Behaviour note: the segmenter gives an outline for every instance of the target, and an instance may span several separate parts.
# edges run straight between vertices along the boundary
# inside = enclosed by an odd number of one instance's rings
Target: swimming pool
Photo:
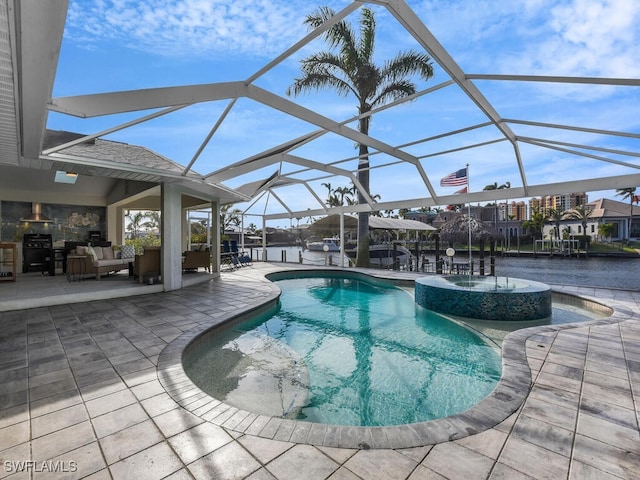
[[[374,280],[326,275],[314,275],[309,277],[281,279],[276,282],[282,293],[276,310],[235,325],[223,331],[212,331],[196,345],[186,350],[183,359],[184,371],[199,387],[213,397],[233,406],[264,415],[335,425],[379,426],[400,425],[427,421],[460,413],[475,405],[493,390],[501,376],[500,350],[496,345],[470,330],[416,304],[407,290]]]

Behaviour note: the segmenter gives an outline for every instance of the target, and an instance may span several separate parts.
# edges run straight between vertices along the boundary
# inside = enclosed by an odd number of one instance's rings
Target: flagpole
[[[471,221],[470,200],[467,204],[468,214],[468,239],[469,261],[469,274],[472,275],[472,262],[471,241],[472,237],[471,230]],[[466,166],[467,188],[467,194],[471,193],[470,192],[469,171],[469,165],[467,162]]]

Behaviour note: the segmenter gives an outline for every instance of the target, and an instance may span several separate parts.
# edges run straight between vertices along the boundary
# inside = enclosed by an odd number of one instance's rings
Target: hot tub
[[[415,300],[417,304],[435,312],[469,318],[489,320],[522,321],[543,319],[552,316],[552,294],[550,286],[539,282],[521,279],[504,277],[486,277],[463,275],[451,275],[449,276],[433,276],[418,278],[415,283]]]

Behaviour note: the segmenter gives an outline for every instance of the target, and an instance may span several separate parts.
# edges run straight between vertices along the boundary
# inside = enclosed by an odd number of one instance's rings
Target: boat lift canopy
[[[408,220],[404,219],[369,216],[369,229],[399,230],[408,230],[431,231],[437,230],[435,227],[416,220]],[[340,228],[340,215],[336,215],[327,216],[315,222],[314,227],[325,229],[336,229]],[[348,215],[344,215],[344,228],[353,229],[357,228],[357,224],[358,220],[356,216]]]

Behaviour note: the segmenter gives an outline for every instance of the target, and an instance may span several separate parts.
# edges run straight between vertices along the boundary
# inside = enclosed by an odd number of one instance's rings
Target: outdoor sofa
[[[114,251],[114,246],[85,246],[79,245],[69,251],[67,255],[66,264],[66,273],[71,277],[83,278],[88,275],[95,275],[96,280],[99,280],[102,274],[107,274],[120,271],[124,269],[128,269],[131,276],[133,273],[133,263],[135,259],[133,247],[123,246],[119,249]]]

